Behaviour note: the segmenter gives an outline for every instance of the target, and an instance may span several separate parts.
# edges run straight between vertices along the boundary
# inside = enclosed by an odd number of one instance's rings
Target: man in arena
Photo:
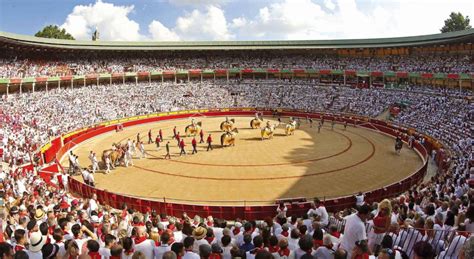
[[[161,149],[160,148],[160,144],[161,140],[160,141],[160,137],[159,133],[156,137],[155,142],[157,150]]]
[[[180,132],[178,131],[175,136],[175,139],[177,140],[177,144],[179,147],[181,138],[180,136]]]
[[[146,158],[146,153],[145,148],[143,142],[140,142],[139,146],[139,150],[141,154],[141,158]]]
[[[322,125],[322,121],[321,120],[318,124],[318,132],[319,134],[322,127],[323,123]]]
[[[85,167],[82,172],[82,176],[84,183],[87,183],[85,184],[89,185],[89,172]]]
[[[208,151],[210,150],[208,149],[213,150],[212,145],[212,137],[210,133],[207,138],[207,142],[208,146],[207,147],[207,151]]]
[[[160,142],[164,141],[163,140],[163,134],[162,129],[159,129],[159,133],[158,133],[160,138]]]
[[[199,134],[200,138],[199,144],[200,143],[204,143],[204,138],[203,140],[204,136],[204,131],[201,129]]]
[[[131,167],[132,166],[134,165],[131,150],[132,149],[128,148],[127,149],[125,152],[124,158],[125,162],[125,167],[128,167],[130,163]]]
[[[139,142],[140,144],[140,133],[137,133],[136,140],[138,145]]]
[[[193,154],[197,153],[197,143],[196,138],[193,138],[192,141],[192,146],[193,150],[192,153]]]
[[[185,146],[185,144],[184,139],[181,139],[180,143],[179,141],[179,146],[181,150],[180,152],[180,156],[184,154],[185,155],[186,155]]]
[[[151,144],[153,142],[152,137],[152,133],[151,128],[148,132],[148,144]]]
[[[169,158],[167,159],[171,159],[170,152],[170,143],[168,140],[165,146],[166,148],[166,153],[164,159]]]
[[[173,138],[176,138],[177,132],[176,126],[174,126],[173,131]]]
[[[93,172],[89,172],[88,177],[87,175],[88,180],[88,184],[93,187],[95,186],[95,181],[94,174]]]
[[[94,173],[98,170],[99,170],[98,162],[95,151],[92,155],[92,160],[91,158],[92,164],[92,172]]]
[[[113,166],[111,162],[110,155],[107,155],[105,159],[105,161],[106,169],[105,174],[109,174],[111,172],[111,168],[113,168]]]

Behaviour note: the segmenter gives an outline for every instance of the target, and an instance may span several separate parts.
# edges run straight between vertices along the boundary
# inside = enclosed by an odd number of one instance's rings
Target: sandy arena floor
[[[206,152],[204,143],[198,145],[198,154],[191,155],[191,137],[185,138],[188,155],[180,156],[176,141],[171,139],[172,128],[176,125],[182,136],[186,125],[190,124],[190,119],[164,121],[127,128],[123,132],[105,134],[84,142],[74,149],[74,153],[78,154],[82,165],[89,165],[88,154],[90,150],[96,151],[99,161],[104,149],[109,149],[114,142],[126,142],[128,138],[135,139],[139,131],[143,141],[147,143],[147,131],[152,129],[154,139],[159,129],[163,130],[165,141],[159,151],[154,144],[146,144],[147,158],[141,159],[135,158],[133,168],[117,167],[111,174],[106,175],[101,171],[95,174],[97,188],[135,196],[154,198],[175,202],[237,205],[244,202],[233,202],[246,200],[246,204],[268,204],[279,198],[298,197],[331,197],[347,195],[362,191],[369,191],[398,181],[408,176],[422,166],[422,160],[416,152],[405,146],[400,155],[394,153],[394,139],[370,130],[349,126],[345,131],[342,125],[336,124],[335,131],[331,129],[328,121],[318,134],[315,120],[313,129],[303,119],[301,128],[292,136],[284,136],[284,126],[278,127],[272,140],[260,140],[260,130],[249,128],[250,117],[235,117],[239,132],[235,146],[221,148],[219,126],[225,117],[203,117],[195,119],[202,122],[205,135],[212,133],[215,147],[213,151]],[[164,143],[170,139],[172,160],[164,160]],[[67,158],[63,158],[62,164],[68,166]]]

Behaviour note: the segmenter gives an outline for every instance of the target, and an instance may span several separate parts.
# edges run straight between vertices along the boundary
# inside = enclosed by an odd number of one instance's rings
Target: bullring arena
[[[217,249],[213,258],[259,258],[248,253],[266,253],[263,259],[302,259],[310,253],[315,258],[336,259],[335,254],[370,251],[353,258],[369,258],[369,252],[381,259],[397,258],[388,252],[406,253],[406,258],[416,258],[417,247],[429,249],[441,259],[463,258],[466,247],[474,252],[474,29],[402,38],[360,39],[361,40],[255,41],[255,42],[107,42],[53,40],[0,32],[0,204],[3,202],[7,213],[1,218],[4,242],[0,241],[0,254],[4,248],[18,254],[16,239],[29,241],[30,247],[40,247],[41,240],[52,240],[68,248],[60,258],[84,258],[73,254],[81,244],[85,258],[101,258],[99,252],[88,257],[84,253],[95,249],[107,250],[105,243],[115,240],[109,250],[118,254],[115,258],[131,259],[145,250],[146,255],[137,258],[165,258],[154,251],[167,247],[178,247],[168,258],[207,258],[199,248]],[[244,252],[245,240],[258,245],[265,238],[265,249]],[[184,145],[185,156],[173,137],[175,127]],[[181,256],[202,242],[194,257]],[[158,147],[155,141],[161,129],[163,138]],[[197,153],[193,154],[193,138],[197,140]],[[320,250],[327,249],[328,256],[318,256]],[[199,129],[188,136],[185,128]],[[169,141],[170,158],[166,157],[166,145]],[[97,160],[88,158],[92,150]],[[276,253],[269,254],[270,249],[281,249]],[[258,116],[260,125],[251,122]],[[210,136],[212,150],[207,151]],[[229,126],[224,130],[220,127],[225,122]],[[55,244],[43,244],[51,249]]]
[[[126,168],[122,166],[118,167],[109,174],[98,173],[95,177],[96,187],[117,193],[160,200],[165,199],[170,202],[222,205],[252,205],[273,204],[276,199],[303,197],[310,199],[317,196],[323,199],[353,195],[359,192],[368,192],[399,181],[409,176],[423,166],[424,159],[413,150],[405,146],[400,155],[395,152],[393,138],[380,132],[350,125],[345,130],[343,124],[336,124],[333,131],[330,121],[326,121],[319,134],[317,129],[318,121],[313,122],[312,128],[307,120],[302,117],[300,129],[295,130],[294,135],[286,136],[283,123],[276,130],[272,139],[261,140],[260,129],[249,128],[252,117],[235,116],[235,125],[239,130],[235,146],[221,147],[219,139],[223,132],[219,128],[225,117],[212,117],[202,116],[198,113],[191,117],[196,121],[202,122],[202,128],[206,135],[210,133],[215,141],[214,150],[207,152],[205,143],[198,144],[198,153],[191,155],[192,149],[190,144],[186,147],[187,155],[180,156],[177,144],[173,137],[172,129],[175,125],[187,144],[191,142],[192,136],[184,137],[184,128],[192,122],[190,118],[165,120],[126,128],[122,131],[103,134],[85,141],[74,148],[73,152],[82,158],[87,158],[91,150],[100,155],[105,147],[111,147],[113,143],[126,143],[128,139],[135,139],[139,132],[146,149],[146,158],[134,159],[134,166]],[[159,151],[154,143],[148,144],[148,131],[152,130],[153,141],[160,128],[163,132],[164,138]],[[171,159],[164,159],[165,152],[164,143],[171,141]],[[272,125],[278,122],[275,117],[265,117],[264,121],[270,121]],[[69,166],[66,155],[62,160],[63,167]],[[282,118],[286,123],[290,118]],[[137,152],[135,158],[141,157]],[[79,175],[76,179],[82,179]]]

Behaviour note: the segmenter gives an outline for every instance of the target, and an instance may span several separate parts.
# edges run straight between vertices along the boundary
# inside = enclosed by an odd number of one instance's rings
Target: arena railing
[[[417,242],[423,240],[429,242],[432,246],[436,255],[439,258],[457,258],[459,254],[460,249],[468,238],[474,234],[474,233],[466,231],[460,231],[455,229],[451,226],[450,228],[441,230],[409,227],[401,224],[401,229],[388,231],[386,234],[392,236],[393,240],[393,245],[403,251],[411,258],[413,251],[413,245]],[[339,233],[344,234],[344,230],[346,221],[343,219],[337,219],[334,217],[330,217],[329,222],[329,226],[335,226]],[[369,223],[365,223],[365,229],[369,239],[376,239],[373,235],[373,225]],[[377,240],[380,242],[381,238]]]
[[[349,116],[318,113],[308,113],[304,111],[241,108],[235,109],[206,109],[161,113],[133,117],[106,122],[92,127],[81,129],[52,140],[42,151],[45,161],[59,163],[61,159],[70,149],[84,141],[98,135],[115,130],[118,123],[124,127],[163,120],[185,118],[193,116],[245,116],[253,116],[256,111],[263,112],[265,116],[271,116],[276,112],[281,116],[291,116],[304,118],[307,116],[318,119],[324,117],[327,121],[333,118],[338,122],[345,122],[393,136],[408,133],[410,129],[401,128],[386,122],[353,115]],[[237,201],[234,206],[213,206],[211,201],[204,201],[200,204],[193,204],[179,203],[171,198],[153,199],[140,198],[111,192],[94,188],[70,177],[69,190],[83,197],[91,197],[92,193],[96,193],[100,202],[116,208],[121,207],[122,203],[127,203],[129,207],[142,211],[153,210],[171,215],[179,215],[185,212],[192,216],[196,214],[203,216],[211,215],[222,218],[231,219],[239,218],[252,219],[261,219],[265,217],[272,216],[276,213],[276,205],[270,205],[276,202],[269,200],[267,204],[260,206],[253,206],[248,204],[249,201]],[[415,141],[414,149],[419,153],[423,160],[423,166],[410,176],[396,183],[374,190],[368,190],[364,193],[366,202],[380,201],[384,198],[394,197],[408,190],[423,180],[427,167],[427,155],[435,146],[429,137],[423,146]],[[325,205],[329,212],[339,211],[355,205],[354,193],[346,196],[333,198],[323,197],[318,197],[325,201]],[[310,209],[312,202],[297,202],[288,204],[288,215],[302,215]],[[407,142],[407,136],[403,135],[402,138]],[[310,197],[309,200],[315,197]]]

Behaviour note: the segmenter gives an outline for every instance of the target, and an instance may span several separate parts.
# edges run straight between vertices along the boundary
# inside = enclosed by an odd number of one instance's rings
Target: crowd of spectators
[[[32,258],[181,258],[185,259],[198,258],[368,258],[370,254],[385,258],[474,258],[474,238],[469,236],[474,232],[474,194],[467,184],[470,174],[474,174],[473,151],[474,108],[471,93],[436,88],[412,87],[403,90],[367,89],[317,85],[313,82],[294,80],[239,80],[230,82],[212,81],[181,83],[146,83],[105,86],[90,86],[72,89],[50,89],[47,93],[41,92],[4,95],[0,102],[0,131],[2,160],[10,165],[9,170],[3,168],[0,177],[6,211],[2,218],[0,242],[0,258]],[[76,197],[67,192],[67,175],[63,174],[65,189],[60,189],[47,185],[36,173],[14,170],[16,165],[31,160],[31,151],[46,143],[50,137],[103,121],[154,112],[201,108],[242,107],[269,107],[356,114],[375,117],[387,110],[392,104],[402,102],[408,104],[393,121],[413,127],[440,140],[450,149],[452,166],[445,172],[439,172],[428,181],[398,197],[373,204],[364,204],[363,194],[357,195],[358,206],[336,213],[328,214],[323,203],[316,199],[313,208],[301,217],[287,214],[284,204],[275,209],[276,217],[254,221],[236,219],[228,222],[210,217],[173,217],[151,211],[140,213],[127,207],[113,208],[98,202],[97,197]]]
[[[191,55],[181,54],[155,57],[151,56],[136,58],[112,58],[96,57],[85,58],[82,56],[53,60],[46,58],[41,59],[0,57],[0,78],[50,76],[81,75],[97,73],[142,72],[184,69],[217,69],[240,68],[306,69],[329,69],[375,71],[435,72],[453,73],[465,73],[474,70],[472,56],[431,55],[415,56],[359,57],[339,57],[302,54],[269,55],[251,54],[228,55],[224,57],[220,55],[204,55],[197,57]]]

